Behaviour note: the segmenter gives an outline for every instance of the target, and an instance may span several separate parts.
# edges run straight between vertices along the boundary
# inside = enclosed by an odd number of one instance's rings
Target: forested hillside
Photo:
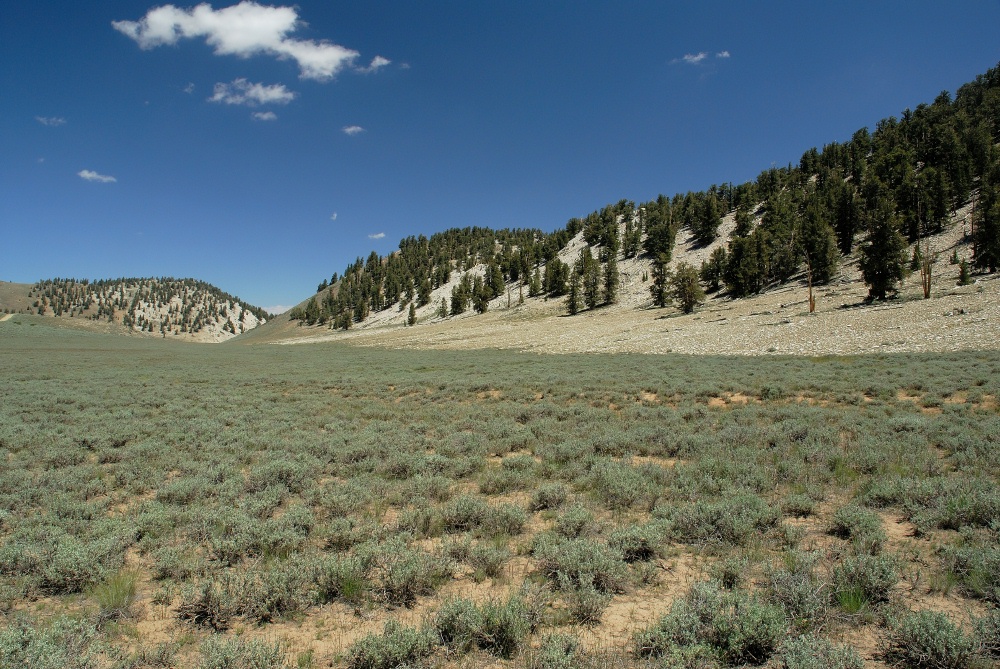
[[[929,272],[933,258],[922,258],[918,241],[940,232],[953,212],[971,201],[972,271],[995,272],[1000,262],[1000,70],[994,68],[951,93],[941,92],[934,101],[877,122],[874,132],[862,127],[848,141],[805,150],[797,166],[765,169],[753,182],[709,186],[708,190],[661,196],[642,204],[622,199],[582,218],[573,218],[557,231],[455,228],[430,236],[407,237],[392,255],[381,257],[374,252],[318,285],[318,295],[290,313],[292,320],[346,329],[390,308],[409,309],[409,325],[417,321],[417,309],[430,306],[438,319],[456,316],[470,310],[485,311],[493,299],[512,290],[519,300],[565,296],[568,314],[618,301],[619,261],[642,256],[650,263],[648,286],[650,304],[664,306],[673,300],[681,309],[693,308],[701,291],[723,290],[734,298],[750,296],[803,275],[812,284],[828,283],[845,257],[857,258],[872,300],[891,298],[908,268]],[[736,221],[731,234],[699,267],[670,266],[678,231],[686,227],[701,245],[713,243],[726,216]],[[558,258],[569,242],[580,232],[587,244],[570,263]],[[450,284],[439,300],[431,293]]]
[[[56,278],[38,282],[29,288],[27,297],[31,313],[60,317],[74,317],[121,324],[130,330],[164,336],[195,336],[199,339],[226,339],[251,329],[271,318],[263,309],[251,305],[207,283],[191,279],[157,278],[123,278],[93,281],[70,278]]]

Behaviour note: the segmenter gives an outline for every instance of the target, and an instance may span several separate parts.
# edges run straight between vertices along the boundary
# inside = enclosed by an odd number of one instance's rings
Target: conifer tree
[[[611,254],[604,268],[604,304],[609,305],[616,303],[618,299],[618,293],[620,282],[619,273],[615,256]]]
[[[438,318],[446,318],[448,315],[448,308],[447,299],[443,296],[436,314]]]
[[[652,283],[650,287],[651,295],[655,306],[660,307],[665,307],[669,298],[669,272],[668,270],[669,258],[666,254],[660,254],[654,260],[652,266]]]
[[[414,302],[411,302],[409,308],[407,320],[407,326],[415,326],[417,319]]]
[[[704,301],[705,294],[700,284],[697,270],[689,264],[681,262],[669,277],[669,295],[683,313],[692,313],[697,305]]]
[[[569,283],[566,301],[567,313],[570,315],[575,315],[579,312],[581,305],[581,280],[580,276],[577,272],[573,272],[570,278]]]
[[[542,284],[540,270],[536,267],[530,281],[528,293],[529,297],[536,297],[542,293]]]
[[[892,202],[887,198],[879,198],[869,224],[869,234],[867,240],[861,249],[860,266],[864,281],[869,287],[869,300],[885,300],[889,293],[895,293],[897,284],[904,277],[906,241],[899,230],[900,223]]]

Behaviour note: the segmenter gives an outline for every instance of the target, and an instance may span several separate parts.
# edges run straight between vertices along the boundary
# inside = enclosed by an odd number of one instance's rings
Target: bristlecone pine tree
[[[679,309],[685,313],[692,313],[697,305],[704,301],[705,294],[699,281],[698,271],[691,265],[681,262],[669,278],[669,295]]]
[[[895,293],[897,284],[903,279],[906,262],[907,241],[899,231],[899,219],[890,200],[882,198],[877,204],[871,220],[868,239],[861,249],[860,266],[864,281],[869,287],[869,300],[886,300],[888,293]]]

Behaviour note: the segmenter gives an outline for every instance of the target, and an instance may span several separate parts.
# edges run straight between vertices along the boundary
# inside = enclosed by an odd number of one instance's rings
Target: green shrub
[[[816,503],[809,495],[803,494],[791,494],[784,498],[781,506],[783,514],[794,517],[809,517],[814,511]]]
[[[654,490],[653,483],[638,470],[627,463],[618,461],[600,460],[594,466],[591,471],[591,484],[606,506],[610,509],[628,509],[652,498]]]
[[[412,665],[433,653],[436,646],[436,640],[434,632],[428,629],[419,629],[402,625],[394,620],[389,620],[385,624],[382,634],[369,634],[354,643],[347,651],[348,665],[351,669],[395,669]]]
[[[338,599],[357,605],[363,600],[370,587],[366,576],[364,567],[358,558],[348,555],[325,557],[316,567],[315,582],[319,603],[325,603]]]
[[[685,649],[700,659],[709,654],[727,665],[761,664],[768,660],[777,648],[786,631],[786,618],[780,608],[766,603],[744,592],[723,592],[713,583],[695,584],[683,599],[675,601],[670,612],[654,625],[636,634],[633,641],[636,653],[641,657],[674,658]]]
[[[473,648],[478,648],[503,658],[509,658],[514,655],[530,632],[530,628],[524,602],[519,597],[512,597],[505,602],[489,601],[479,606],[468,600],[458,599],[447,601],[436,614],[434,626],[443,644],[460,651],[467,651]]]
[[[279,643],[270,644],[261,640],[238,637],[224,638],[213,634],[201,647],[202,659],[197,668],[205,669],[290,669],[290,665],[286,662],[284,651]]]
[[[672,523],[672,535],[679,541],[686,543],[720,542],[731,545],[744,545],[752,538],[771,528],[778,522],[778,513],[763,500],[755,495],[744,493],[738,493],[717,502],[697,502],[665,511],[657,513]]]
[[[944,561],[947,569],[954,573],[965,592],[974,597],[988,601],[994,604],[1000,604],[1000,546],[970,539],[963,547],[944,549]]]
[[[879,552],[887,540],[887,536],[883,527],[881,517],[876,513],[864,508],[849,504],[837,510],[834,515],[830,530],[831,534],[849,540],[861,551],[874,554]]]
[[[563,512],[556,518],[554,528],[555,532],[567,538],[574,538],[582,536],[593,522],[593,514],[584,506],[576,504]]]
[[[575,669],[580,666],[583,653],[577,637],[567,634],[548,634],[542,640],[540,646],[530,657],[528,664],[528,669]]]
[[[210,579],[197,586],[188,586],[181,594],[181,603],[177,609],[177,615],[180,619],[189,621],[194,624],[219,631],[228,629],[231,619],[237,612],[236,604],[225,591],[220,583]]]
[[[989,613],[975,621],[975,637],[976,643],[982,654],[993,659],[1000,659],[1000,609],[992,609]]]
[[[93,588],[91,594],[99,606],[99,619],[101,623],[108,621],[131,617],[137,593],[138,574],[134,571],[121,571],[105,580]]]
[[[574,582],[572,578],[563,573],[559,573],[559,588],[565,598],[568,609],[574,621],[583,625],[595,625],[600,623],[604,611],[610,602],[612,597],[610,593],[600,591],[594,586],[592,574],[582,574],[578,577],[581,582]]]
[[[765,591],[770,599],[781,606],[798,628],[811,629],[821,620],[827,609],[829,598],[823,584],[816,575],[815,566],[819,555],[812,553],[790,552],[786,557],[782,567],[767,570]]]
[[[852,608],[859,609],[861,605],[873,605],[888,601],[892,589],[898,580],[898,574],[895,560],[886,556],[873,556],[864,554],[845,558],[842,563],[834,567],[833,574],[834,593],[842,606],[848,610]]]
[[[372,597],[390,606],[411,606],[418,597],[432,594],[452,576],[453,565],[444,555],[432,554],[407,546],[401,539],[395,539],[382,543],[370,543],[356,547],[355,553],[361,564],[366,578],[371,585]]]
[[[561,588],[591,585],[599,592],[604,593],[623,592],[626,581],[626,564],[618,553],[606,545],[583,539],[567,539],[551,534],[543,534],[536,537],[533,549],[533,556],[538,560],[539,568],[554,584]]]
[[[566,485],[561,483],[547,483],[538,487],[532,496],[531,502],[529,507],[531,511],[538,511],[557,508],[563,505],[566,501],[568,497],[569,491]]]
[[[974,657],[973,643],[942,613],[934,611],[921,611],[907,614],[893,625],[886,643],[885,654],[887,659],[897,666],[915,669],[966,669]]]
[[[858,653],[853,648],[833,644],[825,639],[809,636],[801,636],[795,639],[788,639],[781,646],[779,650],[782,662],[781,669],[864,669],[864,662]]]
[[[626,563],[645,562],[651,560],[657,556],[663,538],[661,529],[657,526],[646,524],[648,525],[631,525],[615,529],[608,536],[608,546],[618,552]]]
[[[527,520],[527,513],[521,508],[511,504],[505,503],[489,507],[476,532],[479,536],[494,537],[515,536],[521,532]]]
[[[510,551],[505,548],[483,543],[478,543],[470,547],[467,559],[468,564],[476,571],[476,575],[491,578],[496,578],[502,574],[504,564],[510,557]]]
[[[60,615],[47,626],[23,617],[15,618],[8,627],[0,628],[0,667],[22,667],[34,669],[98,669],[98,633],[93,623]]]

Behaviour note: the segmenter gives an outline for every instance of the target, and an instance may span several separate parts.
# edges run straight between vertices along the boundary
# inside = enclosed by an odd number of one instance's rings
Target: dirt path
[[[0,322],[4,322],[10,319],[10,318],[14,315],[9,313],[4,315],[0,316]]]

